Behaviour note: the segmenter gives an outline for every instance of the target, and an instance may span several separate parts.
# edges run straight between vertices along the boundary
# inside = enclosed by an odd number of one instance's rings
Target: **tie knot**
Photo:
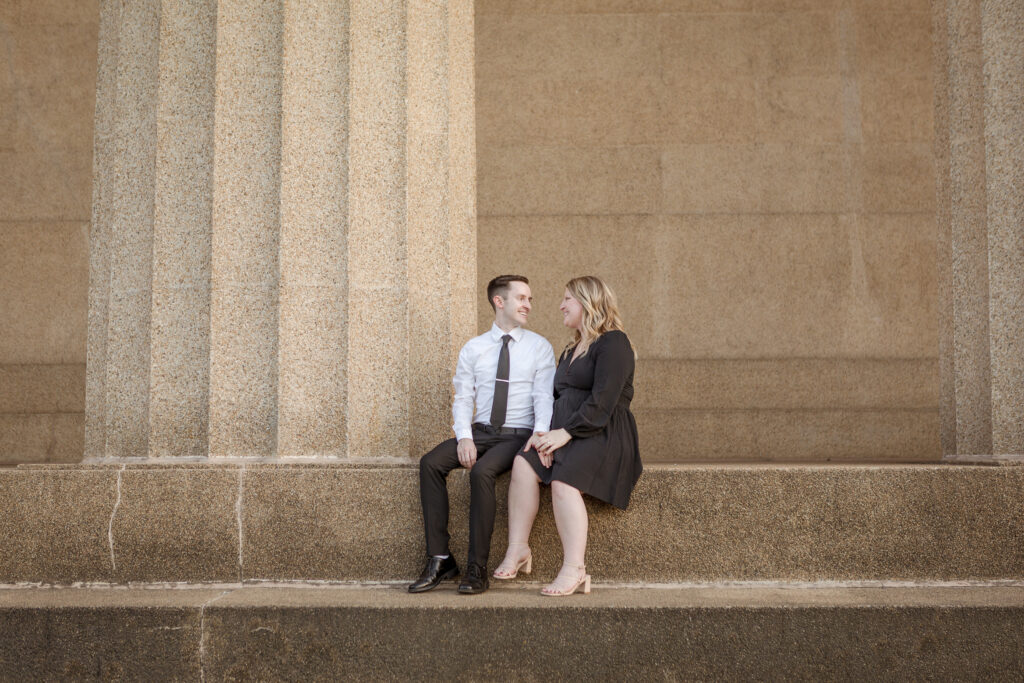
[[[513,338],[510,334],[506,334],[502,336],[502,340],[505,345],[507,345]]]

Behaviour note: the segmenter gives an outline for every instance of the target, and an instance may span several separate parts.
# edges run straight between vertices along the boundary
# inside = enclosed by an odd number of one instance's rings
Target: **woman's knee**
[[[552,497],[560,500],[565,499],[576,498],[581,496],[580,491],[576,488],[564,482],[555,480],[551,482]]]

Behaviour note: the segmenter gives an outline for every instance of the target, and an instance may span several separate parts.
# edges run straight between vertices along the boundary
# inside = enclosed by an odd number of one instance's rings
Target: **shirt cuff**
[[[534,429],[535,433],[541,432],[545,432],[550,431],[550,423],[536,423]]]
[[[472,440],[472,430],[470,429],[468,430],[454,429],[457,440],[462,440],[467,438]]]

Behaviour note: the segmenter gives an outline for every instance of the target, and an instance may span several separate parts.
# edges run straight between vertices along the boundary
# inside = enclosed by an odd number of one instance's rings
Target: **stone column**
[[[157,122],[157,146],[153,262],[150,374],[149,452],[155,456],[206,456],[209,421],[210,283],[213,193],[216,14],[216,0],[162,3],[160,34],[160,85]]]
[[[86,458],[161,457],[405,457],[418,454],[450,431],[451,372],[458,349],[475,331],[475,203],[472,0],[109,0],[102,4],[91,269]]]
[[[214,139],[210,351],[210,454],[224,456],[272,456],[277,453],[278,301],[281,164],[281,107],[283,8],[281,0],[220,0],[217,13],[216,96]]]
[[[102,453],[117,456],[143,455],[149,452],[150,350],[156,149],[158,144],[157,113],[159,82],[160,0],[139,0],[132,2],[105,2],[101,7],[94,169],[94,202],[91,241],[87,374],[86,455]]]
[[[278,453],[284,455],[338,454],[346,452],[348,283],[347,255],[349,167],[349,13],[347,4],[325,0],[285,0],[284,9],[280,267]]]
[[[1014,0],[944,0],[933,4],[936,48],[936,156],[938,167],[940,294],[940,350],[942,374],[942,442],[945,455],[1024,454],[1024,192],[1024,5]]]
[[[990,314],[993,422],[993,449],[995,453],[1024,453],[1024,4],[1017,0],[987,0],[983,4],[982,24],[986,90],[985,111],[986,174],[988,179],[988,195],[990,282],[992,301]]]

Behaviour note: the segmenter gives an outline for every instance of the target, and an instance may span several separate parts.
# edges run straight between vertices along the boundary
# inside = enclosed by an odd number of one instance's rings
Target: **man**
[[[467,572],[458,589],[461,594],[484,593],[489,586],[487,563],[495,513],[494,487],[497,476],[510,470],[516,454],[532,435],[549,429],[552,412],[555,359],[551,345],[544,337],[524,329],[533,300],[527,278],[517,275],[502,275],[491,280],[486,291],[495,316],[491,330],[467,342],[460,352],[454,379],[453,426],[455,437],[440,444],[420,460],[420,488],[426,537],[427,561],[420,578],[407,588],[414,593],[431,590],[443,581],[459,576],[459,569],[449,550],[447,474],[460,465],[470,470],[471,499],[469,521],[470,530]]]

